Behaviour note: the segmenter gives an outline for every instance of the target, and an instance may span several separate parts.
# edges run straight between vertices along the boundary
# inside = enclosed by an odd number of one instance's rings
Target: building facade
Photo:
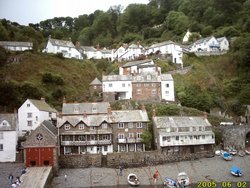
[[[176,116],[165,116],[163,117],[155,116],[152,118],[153,122],[154,138],[155,147],[163,152],[170,153],[174,153],[176,152],[185,154],[186,153],[191,153],[211,151],[215,143],[215,136],[212,130],[212,127],[206,117],[198,117]]]
[[[15,114],[0,114],[0,162],[15,162],[16,158],[17,140],[17,114],[13,113]]]
[[[55,120],[57,117],[57,111],[51,107],[46,103],[44,98],[40,99],[42,100],[28,99],[26,100],[18,110],[18,135],[21,136],[31,131],[36,129],[44,120]]]
[[[33,43],[31,42],[25,42],[9,41],[0,41],[0,46],[1,46],[7,50],[12,51],[19,51],[32,50],[33,48]]]

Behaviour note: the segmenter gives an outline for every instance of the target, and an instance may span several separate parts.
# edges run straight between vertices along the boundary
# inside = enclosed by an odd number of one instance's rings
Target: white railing
[[[192,145],[196,145],[211,144],[215,144],[215,140],[213,139],[206,139],[202,140],[200,139],[198,140],[195,139],[191,140],[175,140],[168,142],[169,141],[164,141],[160,142],[160,146],[162,147],[169,146],[177,146]]]

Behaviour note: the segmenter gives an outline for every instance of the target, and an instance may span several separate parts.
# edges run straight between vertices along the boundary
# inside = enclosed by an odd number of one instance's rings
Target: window
[[[57,50],[61,49],[59,48],[61,47],[57,46]]]
[[[129,133],[129,138],[134,138],[134,133]]]
[[[112,87],[112,83],[109,83],[109,87]]]
[[[154,88],[152,91],[152,95],[155,95],[156,94],[156,90]]]
[[[168,89],[169,88],[169,84],[168,83],[165,85]]]
[[[102,140],[109,140],[109,135],[102,135]]]
[[[27,126],[32,126],[32,121],[27,121]]]
[[[103,129],[107,129],[107,123],[103,123],[102,126]]]
[[[7,122],[3,122],[2,124],[3,126],[7,126]]]
[[[125,87],[125,83],[122,83],[122,87]]]
[[[97,89],[97,86],[95,84],[93,88],[96,89]]]
[[[118,134],[118,139],[124,139],[124,134]]]
[[[118,123],[118,128],[122,129],[123,127],[124,129],[124,123]]]
[[[97,108],[96,107],[92,107],[92,112],[97,112]]]
[[[71,51],[71,48],[69,46],[69,51]]]
[[[142,133],[137,133],[137,138],[141,138]]]
[[[0,144],[0,151],[3,151],[3,144]]]
[[[142,123],[137,123],[136,126],[138,128],[142,128]]]
[[[27,103],[27,107],[30,107],[30,105],[31,104]]]
[[[108,146],[103,146],[104,150],[104,151],[108,151]]]
[[[3,132],[0,132],[0,139],[3,139]]]
[[[90,140],[95,140],[95,135],[90,135]]]
[[[202,139],[205,139],[205,135],[202,135]]]
[[[38,121],[38,116],[36,116],[36,121]]]
[[[137,89],[137,94],[141,94],[141,89]]]
[[[90,130],[95,130],[95,128],[96,127],[92,126],[91,125]]]
[[[141,84],[139,83],[136,84],[137,87],[141,87]]]
[[[65,130],[69,130],[70,129],[70,125],[69,124],[65,124],[64,127]]]
[[[80,130],[84,129],[84,124],[82,123],[79,124],[79,128]]]
[[[176,136],[176,140],[179,140],[179,136]]]
[[[169,96],[169,91],[165,91],[166,96]]]
[[[162,136],[162,141],[165,141],[170,142],[170,137],[168,136],[164,136],[163,138]]]
[[[81,141],[85,141],[85,136],[81,135],[79,135],[78,140]]]
[[[148,83],[144,83],[144,87],[148,87],[150,85]]]
[[[30,118],[32,118],[32,113],[27,113],[27,117]]]
[[[52,112],[49,112],[49,116],[51,119],[52,115]]]
[[[152,83],[152,87],[156,87],[156,84],[154,83]]]
[[[133,127],[133,123],[131,122],[128,123],[128,128],[132,129]]]
[[[123,145],[120,146],[120,151],[123,152],[127,151],[126,150],[125,146]]]

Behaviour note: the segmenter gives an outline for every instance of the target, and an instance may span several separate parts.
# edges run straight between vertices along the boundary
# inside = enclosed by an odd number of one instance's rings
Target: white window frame
[[[141,122],[137,122],[136,124],[136,128],[143,128],[143,123]]]
[[[103,123],[102,126],[103,129],[107,129],[108,126],[107,123]]]
[[[129,122],[128,124],[128,128],[132,129],[133,128],[134,128],[133,122]]]
[[[70,124],[65,124],[64,127],[65,130],[70,130]]]
[[[111,83],[110,82],[108,86],[110,87],[113,87],[113,84]]]
[[[118,139],[124,139],[125,137],[126,136],[122,133],[118,133]]]
[[[30,113],[27,113],[27,118],[32,118],[32,113],[28,112]]]
[[[142,133],[141,132],[136,134],[137,138],[141,138]]]
[[[4,151],[4,149],[3,144],[0,144],[0,151]]]
[[[134,133],[129,133],[129,138],[134,138]]]
[[[124,123],[118,123],[118,129],[124,129]]]
[[[84,125],[85,124],[81,123],[79,125],[79,130],[83,130],[84,129]]]
[[[27,126],[28,126],[32,127],[33,123],[32,121],[27,121]]]

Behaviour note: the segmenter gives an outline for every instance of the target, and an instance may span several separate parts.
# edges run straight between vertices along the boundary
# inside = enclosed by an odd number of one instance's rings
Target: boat
[[[229,149],[229,153],[232,155],[236,155],[237,154],[237,150],[235,149]]]
[[[237,156],[243,157],[247,154],[243,151],[241,149],[237,154],[239,155]]]
[[[236,167],[237,166],[232,166],[230,170],[231,174],[237,177],[241,177],[243,174],[240,168]]]
[[[168,188],[173,188],[177,187],[177,182],[174,180],[170,178],[167,178],[167,176],[164,180],[163,184]]]
[[[217,156],[221,155],[221,151],[220,150],[216,150],[215,153],[215,155],[219,155]]]
[[[232,157],[230,153],[226,152],[224,152],[223,156],[222,156],[224,160],[229,161],[233,160],[232,159]]]
[[[135,174],[131,173],[130,173],[127,178],[128,183],[132,186],[137,186],[141,183],[140,182],[138,178]]]
[[[182,188],[187,188],[190,184],[189,178],[185,172],[180,172],[177,177],[177,187]]]
[[[245,148],[245,153],[249,155],[250,155],[250,151],[246,149]]]

